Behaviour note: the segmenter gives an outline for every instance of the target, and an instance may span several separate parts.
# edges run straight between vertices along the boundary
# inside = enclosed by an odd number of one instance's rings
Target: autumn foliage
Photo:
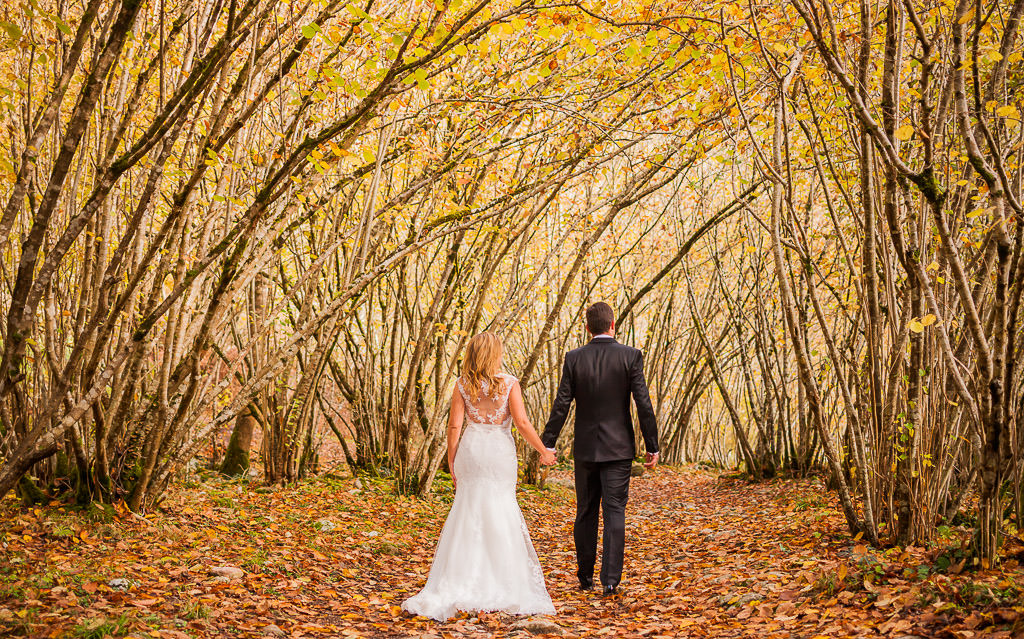
[[[617,309],[618,338],[643,350],[666,462],[704,464],[773,486],[782,478],[821,477],[822,535],[835,533],[832,508],[843,518],[843,543],[930,566],[955,547],[942,571],[977,571],[985,581],[1013,559],[1024,511],[1024,387],[1021,303],[1024,284],[1022,0],[789,0],[785,2],[586,2],[567,4],[480,0],[317,2],[148,0],[4,3],[0,29],[0,486],[8,555],[61,507],[116,513],[126,523],[182,515],[160,510],[203,471],[215,469],[286,496],[324,472],[330,441],[353,475],[429,501],[446,480],[444,432],[447,400],[468,337],[485,329],[499,332],[533,420],[542,421],[553,396],[562,354],[583,340],[581,310],[601,298]],[[930,613],[969,632],[1016,623],[1003,608],[976,623],[939,609]],[[522,450],[523,483],[542,483],[535,459]],[[680,621],[664,597],[643,615]],[[901,612],[892,628],[929,622]],[[743,622],[768,618],[754,605]],[[664,525],[691,526],[681,512]],[[822,606],[814,633],[829,628]],[[558,446],[571,451],[571,428]]]
[[[162,512],[139,519],[120,509],[86,518],[52,509],[15,512],[5,507],[6,572],[0,597],[0,629],[33,636],[266,636],[271,623],[285,636],[530,636],[530,632],[516,629],[517,618],[504,614],[460,615],[444,624],[400,612],[399,603],[422,586],[451,496],[449,487],[424,500],[395,495],[388,482],[324,476],[293,488],[259,488],[245,483],[214,481],[173,490]],[[877,551],[847,535],[833,499],[824,497],[819,481],[777,481],[755,484],[713,473],[661,468],[634,480],[627,520],[627,555],[622,597],[610,600],[576,590],[571,531],[574,504],[571,491],[562,486],[521,491],[521,502],[556,606],[555,631],[565,636],[687,637],[1018,636],[1024,620],[1020,605],[1021,573],[1015,559],[982,577],[964,569],[963,555],[919,546]],[[947,531],[947,541],[970,541],[964,528]],[[225,566],[240,568],[231,578],[218,574]]]

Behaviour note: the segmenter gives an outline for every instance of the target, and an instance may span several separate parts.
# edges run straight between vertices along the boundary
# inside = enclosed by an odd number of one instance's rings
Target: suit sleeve
[[[564,426],[574,395],[574,389],[571,371],[567,359],[563,364],[560,381],[553,405],[541,439],[545,447],[554,449],[561,431]]]
[[[631,392],[636,405],[638,418],[647,453],[655,453],[659,451],[658,434],[656,419],[643,371],[643,353],[639,350],[630,372],[630,378]]]

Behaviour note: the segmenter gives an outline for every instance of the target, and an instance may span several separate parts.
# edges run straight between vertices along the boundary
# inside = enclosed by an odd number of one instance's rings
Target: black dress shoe
[[[582,591],[590,591],[594,589],[593,583],[582,583],[582,581],[579,585],[579,590]]]
[[[617,586],[604,586],[603,591],[603,595],[606,597],[612,597],[618,594]]]

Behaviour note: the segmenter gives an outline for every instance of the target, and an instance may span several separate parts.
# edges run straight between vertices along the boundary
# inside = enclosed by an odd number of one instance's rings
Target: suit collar
[[[601,343],[617,343],[617,341],[614,337],[602,334],[597,336],[592,337],[592,338],[588,344]]]

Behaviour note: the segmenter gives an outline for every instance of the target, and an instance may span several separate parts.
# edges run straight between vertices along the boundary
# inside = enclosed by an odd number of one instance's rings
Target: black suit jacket
[[[542,436],[543,445],[553,449],[566,420],[571,403],[576,400],[575,435],[573,453],[576,460],[587,462],[600,462],[631,459],[637,456],[630,410],[630,396],[636,404],[639,422],[647,453],[659,451],[656,419],[643,372],[643,355],[641,351],[608,338],[595,338],[586,345],[566,353],[556,398]]]

